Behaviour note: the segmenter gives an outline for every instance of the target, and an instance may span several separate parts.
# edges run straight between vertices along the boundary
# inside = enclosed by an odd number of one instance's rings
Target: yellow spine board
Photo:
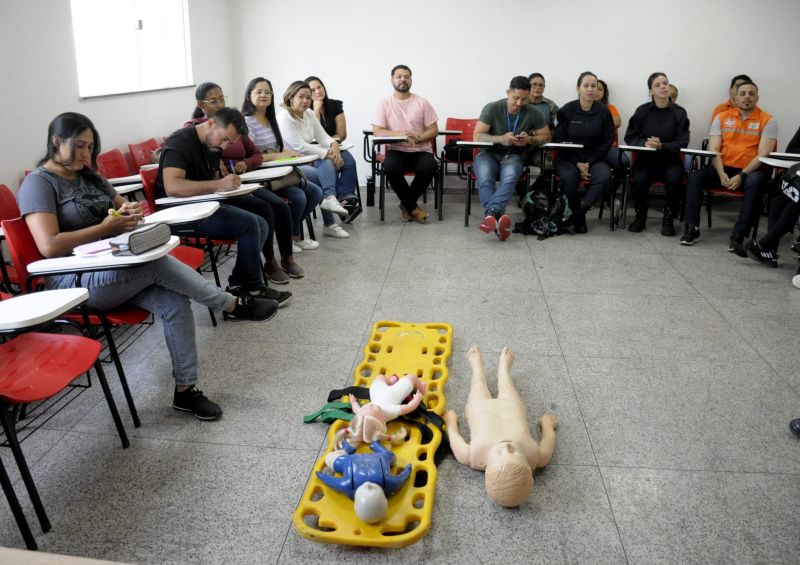
[[[365,524],[355,515],[352,499],[329,488],[317,478],[316,472],[325,469],[325,455],[333,450],[336,432],[349,424],[339,419],[328,430],[328,449],[316,462],[305,490],[293,517],[294,526],[302,536],[316,542],[375,547],[402,547],[414,543],[423,537],[430,528],[437,474],[434,455],[441,442],[441,431],[434,426],[429,426],[433,433],[433,439],[423,446],[420,430],[406,424],[406,440],[390,447],[397,458],[392,472],[396,473],[408,464],[412,465],[411,477],[401,490],[388,498],[388,516],[378,524]],[[449,375],[446,365],[452,351],[452,326],[442,323],[415,324],[383,320],[376,323],[364,351],[366,356],[354,371],[354,385],[368,386],[376,374],[395,375],[415,374],[428,385],[424,401],[428,409],[442,415],[445,408],[444,385]],[[393,420],[388,427],[390,433],[396,433],[403,424]],[[369,446],[361,445],[357,452],[370,452]]]

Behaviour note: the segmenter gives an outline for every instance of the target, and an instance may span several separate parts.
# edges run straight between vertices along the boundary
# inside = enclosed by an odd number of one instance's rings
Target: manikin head
[[[497,444],[491,448],[488,457],[485,472],[485,486],[490,499],[497,504],[504,507],[513,507],[520,506],[531,494],[534,484],[533,473],[524,454],[514,442],[505,441]]]
[[[382,488],[377,484],[370,482],[366,482],[357,488],[354,494],[354,509],[357,516],[363,521],[370,524],[380,522],[386,516],[388,509],[388,502],[385,494]]]

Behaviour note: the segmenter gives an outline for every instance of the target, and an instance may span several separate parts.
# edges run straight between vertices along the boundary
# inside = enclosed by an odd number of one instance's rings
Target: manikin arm
[[[402,404],[400,410],[400,414],[403,415],[407,414],[415,410],[419,405],[423,398],[423,394],[418,390],[407,404]]]
[[[451,449],[458,462],[470,466],[470,445],[464,440],[459,431],[458,426],[458,416],[452,410],[447,410],[444,415],[444,419],[447,427],[447,433]]]
[[[539,443],[539,461],[535,468],[542,468],[548,465],[551,461],[555,445],[555,429],[558,425],[558,421],[556,417],[550,414],[545,414],[540,418],[539,423],[542,431]]]

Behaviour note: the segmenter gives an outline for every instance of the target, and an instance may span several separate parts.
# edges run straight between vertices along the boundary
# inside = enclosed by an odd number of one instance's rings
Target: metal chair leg
[[[23,454],[16,433],[14,407],[3,403],[0,407],[0,420],[10,448],[14,457],[22,479],[33,505],[43,531],[46,532],[51,529],[51,525]]]
[[[106,378],[99,359],[94,363],[94,365],[110,411],[119,435],[123,448],[128,448],[130,443],[124,428]]]
[[[139,428],[141,424],[127,380],[115,342],[112,333],[112,328],[105,317],[100,314],[104,335],[106,339],[112,359],[115,365],[120,383],[130,411],[134,427]]]
[[[25,542],[27,549],[37,551],[38,547],[29,525],[25,517],[20,504],[1,459],[0,461],[0,484],[8,502],[11,510],[21,534]]]

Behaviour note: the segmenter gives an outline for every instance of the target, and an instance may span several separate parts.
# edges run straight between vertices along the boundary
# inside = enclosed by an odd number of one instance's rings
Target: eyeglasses
[[[270,90],[262,90],[258,89],[260,90],[254,90],[253,93],[257,96],[263,95],[266,96],[272,96],[273,92]]]
[[[217,98],[206,100],[202,100],[202,103],[203,102],[210,105],[224,105],[226,97],[222,96]]]

